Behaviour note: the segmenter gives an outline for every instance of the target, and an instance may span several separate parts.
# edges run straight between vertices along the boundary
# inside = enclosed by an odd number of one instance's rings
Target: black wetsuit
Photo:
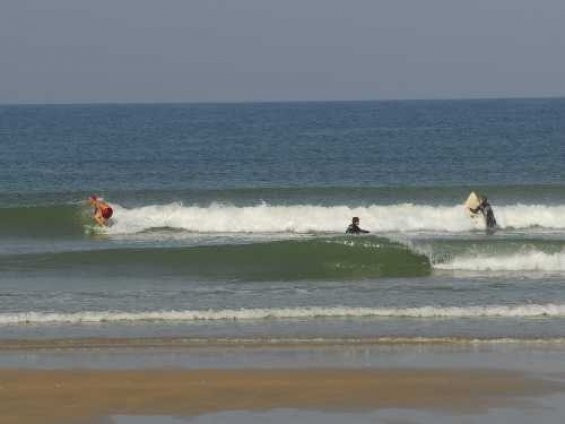
[[[475,209],[471,209],[472,212],[475,213],[481,212],[485,218],[486,222],[487,229],[491,229],[495,228],[497,224],[491,205],[487,202],[483,202]]]
[[[361,229],[357,224],[352,224],[354,223],[350,224],[346,230],[346,234],[352,234],[369,233],[369,231]]]

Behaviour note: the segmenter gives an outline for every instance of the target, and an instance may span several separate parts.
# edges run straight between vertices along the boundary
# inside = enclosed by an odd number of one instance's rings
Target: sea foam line
[[[72,313],[33,312],[13,313],[0,313],[0,325],[24,324],[63,323],[83,323],[153,321],[225,321],[283,319],[349,318],[472,318],[491,317],[514,318],[543,317],[565,317],[565,304],[528,304],[526,305],[492,305],[453,307],[426,306],[410,308],[377,308],[355,307],[321,307],[246,309],[206,310],[162,311],[132,312],[106,311],[102,312],[89,311]]]

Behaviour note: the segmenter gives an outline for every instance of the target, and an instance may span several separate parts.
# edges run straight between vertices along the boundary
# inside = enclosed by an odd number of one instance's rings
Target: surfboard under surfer
[[[359,226],[360,221],[358,217],[353,217],[352,219],[352,223],[348,226],[346,230],[346,234],[353,234],[370,233],[369,231],[361,229]]]
[[[108,220],[113,216],[113,210],[108,203],[105,202],[104,199],[95,195],[91,195],[88,199],[89,204],[94,207],[93,218],[96,223],[101,226],[108,226]]]

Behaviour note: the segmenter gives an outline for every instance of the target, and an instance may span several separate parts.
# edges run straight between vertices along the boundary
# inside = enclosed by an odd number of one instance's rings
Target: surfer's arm
[[[101,226],[106,226],[105,220],[101,217],[96,217],[94,218],[97,223]]]
[[[346,233],[347,234],[356,234],[365,233],[369,233],[369,231],[361,229],[361,228],[355,225],[351,225],[347,228]]]
[[[106,225],[106,221],[99,211],[98,209],[92,218],[101,226],[105,226]]]

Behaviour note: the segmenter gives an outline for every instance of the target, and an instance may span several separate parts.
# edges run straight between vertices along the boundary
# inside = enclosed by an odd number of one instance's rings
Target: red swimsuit
[[[101,214],[104,219],[108,219],[112,217],[113,213],[113,209],[111,207],[107,206],[103,208],[102,207]]]

